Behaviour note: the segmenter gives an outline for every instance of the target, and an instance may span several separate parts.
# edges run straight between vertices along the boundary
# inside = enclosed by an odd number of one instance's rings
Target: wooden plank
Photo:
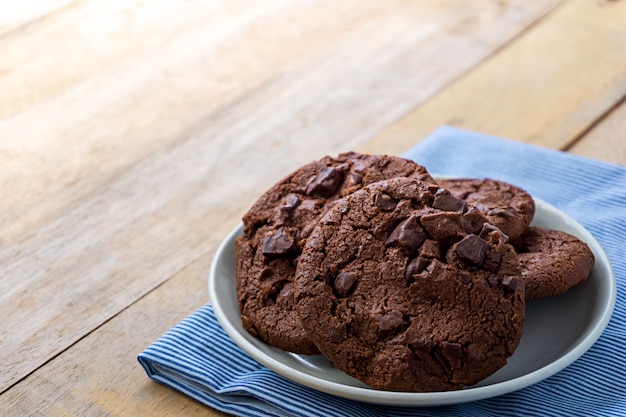
[[[286,6],[283,1],[264,2],[262,6],[230,1],[222,6],[201,2],[112,2],[103,0],[82,3],[23,33],[13,33],[10,39],[0,39],[0,163],[3,167],[0,182],[4,197],[0,205],[0,221],[6,241],[22,240],[61,213],[78,198],[84,196],[145,156],[168,148],[187,137],[191,126],[255,88],[323,50],[332,42],[368,22],[371,15],[379,13],[380,5],[370,1],[346,14],[353,2],[348,1],[336,8],[324,3],[306,7]],[[297,33],[293,23],[300,14],[303,28]]]
[[[523,34],[509,46],[427,102],[384,130],[366,149],[372,152],[383,151],[401,153],[438,126],[446,124],[480,131],[530,143],[538,143],[557,149],[565,148],[626,94],[626,28],[626,2],[605,1],[593,2],[578,0],[564,3],[529,31]]]
[[[440,89],[549,10],[558,1],[526,2],[419,2],[366,2],[351,0],[337,6],[335,2],[309,3],[309,13],[294,5],[278,2],[254,8],[228,1],[225,10],[205,10],[201,3],[190,2],[178,18],[184,23],[153,44],[131,39],[136,26],[125,27],[105,49],[129,42],[135,46],[116,57],[87,53],[86,61],[95,60],[94,66],[79,61],[76,78],[52,67],[50,79],[65,79],[63,89],[50,88],[35,99],[19,98],[0,123],[0,186],[5,191],[0,206],[3,245],[0,249],[0,308],[3,354],[0,358],[0,391],[6,389],[205,253],[223,225],[234,226],[247,206],[264,189],[297,166],[319,156],[359,146],[381,127]],[[84,6],[98,16],[85,24],[81,19],[86,13],[49,20],[39,36],[59,37],[57,45],[70,42],[60,22],[110,27],[121,12],[117,3],[95,1]],[[162,3],[147,2],[130,9],[130,15],[152,20],[140,32],[175,13],[158,9]],[[8,74],[15,82],[40,81],[40,72],[23,76]]]
[[[326,136],[338,125],[328,113],[337,109],[343,112],[335,118],[343,121],[342,131],[331,134],[347,136],[346,146],[352,146],[398,117],[458,76],[552,7],[557,1],[547,0],[523,7],[520,0],[504,6],[487,0],[467,7],[463,2],[398,3],[396,8],[382,2],[318,2],[303,10],[301,6],[286,7],[278,1],[240,11],[242,4],[228,1],[222,10],[201,2],[176,3],[110,2],[102,0],[83,3],[42,23],[41,27],[0,42],[0,164],[3,168],[0,179],[4,199],[0,202],[0,226],[7,242],[24,240],[65,210],[70,203],[86,195],[147,155],[169,148],[188,136],[187,129],[262,85],[285,94],[307,94],[308,89],[318,89],[323,102],[299,104],[308,113],[295,121],[295,128]],[[159,32],[159,36],[146,38],[145,33]],[[64,60],[69,55],[76,60],[66,64]],[[269,82],[278,79],[279,87]]]
[[[626,101],[622,101],[620,105],[615,108],[604,118],[587,132],[568,149],[568,152],[579,155],[617,164],[626,165],[626,129]]]
[[[143,416],[169,415],[190,416],[220,416],[224,414],[208,408],[187,397],[148,379],[135,358],[141,351],[160,336],[162,331],[172,326],[206,302],[207,296],[206,276],[211,259],[211,255],[205,255],[177,274],[173,278],[126,310],[46,365],[43,369],[8,391],[0,395],[0,416],[12,416],[41,415],[109,416],[114,415]],[[215,250],[215,245],[211,245],[211,251]]]

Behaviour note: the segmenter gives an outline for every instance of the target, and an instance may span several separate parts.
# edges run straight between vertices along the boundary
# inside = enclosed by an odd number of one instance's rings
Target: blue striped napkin
[[[242,416],[411,416],[501,416],[505,415],[536,416],[556,415],[561,416],[625,416],[626,411],[626,258],[623,254],[626,231],[626,167],[608,164],[560,152],[443,126],[404,155],[426,166],[430,172],[461,177],[493,177],[516,184],[538,197],[554,205],[582,223],[602,245],[613,265],[618,280],[618,294],[614,314],[604,333],[592,348],[573,364],[546,380],[521,390],[498,397],[465,404],[434,408],[413,408],[391,407],[361,403],[318,392],[291,382],[260,365],[240,350],[222,330],[214,315],[210,304],[205,305],[175,326],[139,355],[138,360],[151,378],[224,412]]]

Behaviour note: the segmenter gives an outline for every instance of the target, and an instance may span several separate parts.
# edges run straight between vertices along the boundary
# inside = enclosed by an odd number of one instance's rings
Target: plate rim
[[[617,291],[616,279],[611,263],[602,247],[588,230],[573,218],[540,198],[533,197],[537,206],[558,215],[565,221],[574,225],[585,236],[578,236],[596,248],[595,255],[599,256],[608,269],[609,275],[608,297],[601,314],[586,337],[573,345],[569,351],[554,361],[538,369],[515,378],[488,385],[452,391],[417,393],[378,390],[366,387],[360,387],[327,380],[304,372],[286,365],[277,359],[255,347],[246,337],[253,338],[250,334],[243,335],[224,312],[217,288],[218,261],[235,239],[243,231],[243,224],[239,223],[223,240],[215,253],[208,275],[209,301],[212,305],[216,318],[230,339],[246,353],[261,364],[292,381],[319,391],[345,398],[373,404],[404,406],[439,406],[470,402],[506,394],[532,385],[555,374],[571,364],[586,352],[599,338],[610,321],[616,301]],[[264,344],[261,340],[254,339],[255,343]],[[268,348],[277,349],[268,345],[264,345]]]

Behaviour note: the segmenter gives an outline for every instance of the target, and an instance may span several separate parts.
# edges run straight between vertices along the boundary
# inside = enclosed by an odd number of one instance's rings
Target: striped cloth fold
[[[562,210],[585,226],[603,246],[616,272],[618,293],[614,313],[602,336],[583,356],[562,371],[543,381],[521,390],[498,397],[464,404],[433,408],[392,407],[362,403],[333,396],[294,383],[260,365],[240,350],[222,330],[214,315],[210,303],[204,306],[173,327],[138,356],[138,360],[151,378],[226,413],[241,416],[419,416],[626,416],[626,259],[623,255],[626,232],[626,167],[604,163],[560,152],[449,127],[441,127],[404,155],[427,167],[429,172],[460,177],[492,177],[513,183]]]

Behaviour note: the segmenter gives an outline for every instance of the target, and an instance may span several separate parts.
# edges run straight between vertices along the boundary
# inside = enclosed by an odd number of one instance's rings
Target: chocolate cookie
[[[279,182],[261,196],[243,217],[244,229],[243,235],[235,242],[237,295],[243,324],[247,331],[269,344],[288,351],[307,354],[317,353],[316,347],[308,338],[294,309],[293,298],[293,283],[296,266],[303,244],[319,219],[336,200],[368,184],[382,179],[400,176],[410,177],[432,181],[425,168],[411,161],[398,157],[378,155],[366,155],[352,152],[342,154],[334,158],[329,156],[305,165]]]
[[[456,179],[441,179],[436,182],[441,186],[447,189],[455,196],[465,200],[469,204],[479,209],[488,218],[489,222],[499,228],[512,240],[517,239],[529,225],[535,213],[535,203],[531,195],[519,188],[503,181],[488,179],[479,179],[460,178]]]
[[[320,221],[307,240],[298,264],[296,275],[296,307],[304,327],[318,348],[337,368],[377,389],[415,392],[452,390],[475,384],[504,365],[519,343],[525,316],[524,288],[519,276],[519,263],[513,248],[499,229],[487,223],[483,215],[438,186],[406,178],[396,178],[369,185],[337,202]]]
[[[586,243],[574,236],[562,231],[531,226],[524,232],[520,238],[513,243],[518,253],[526,290],[526,300],[548,297],[564,293],[572,287],[585,281],[590,273],[595,261],[593,253]]]

